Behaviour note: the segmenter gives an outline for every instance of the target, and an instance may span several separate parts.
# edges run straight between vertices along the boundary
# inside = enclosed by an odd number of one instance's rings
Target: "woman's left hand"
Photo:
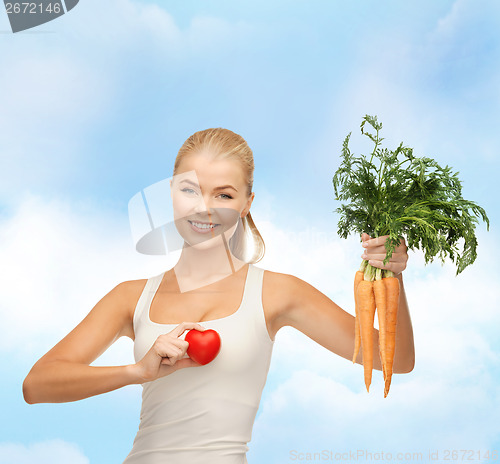
[[[372,238],[364,232],[361,237],[363,242],[362,245],[365,249],[361,259],[368,260],[369,264],[377,268],[389,270],[393,272],[396,275],[400,274],[406,267],[408,259],[407,248],[404,237],[396,248],[386,265],[382,264],[386,255],[385,242],[388,237],[388,235]]]

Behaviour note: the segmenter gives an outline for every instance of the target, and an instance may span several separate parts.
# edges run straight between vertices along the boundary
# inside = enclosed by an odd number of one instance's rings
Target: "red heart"
[[[219,335],[214,329],[209,329],[202,331],[195,329],[191,329],[186,334],[185,339],[189,344],[187,351],[189,357],[200,364],[204,365],[209,363],[216,357],[220,350],[221,344],[221,340]]]

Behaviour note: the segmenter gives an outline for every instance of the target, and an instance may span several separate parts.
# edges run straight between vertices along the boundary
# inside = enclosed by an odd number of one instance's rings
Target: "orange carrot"
[[[379,350],[385,381],[386,365],[386,305],[387,303],[385,278],[381,278],[382,274],[381,269],[377,269],[376,274],[376,279],[373,283],[376,308],[378,314],[379,334]]]
[[[362,352],[365,384],[368,392],[371,383],[373,364],[373,327],[375,312],[375,299],[373,291],[373,282],[368,280],[361,280],[358,285],[357,290],[357,296],[360,325]]]
[[[384,382],[386,379],[386,369],[384,363],[382,363],[382,367]],[[379,353],[381,360],[382,358],[382,354],[380,350],[379,349]]]
[[[360,281],[364,279],[364,271],[358,270],[355,275],[354,285],[355,307],[355,341],[354,352],[352,361],[355,363],[357,356],[359,352],[361,341],[361,337],[359,319],[359,312],[357,300],[357,287]]]
[[[398,278],[394,277],[386,277],[385,280],[387,296],[386,331],[387,331],[386,338],[386,370],[384,394],[384,399],[387,395],[390,387],[393,370],[393,363],[395,350],[397,318],[399,303],[400,284]]]

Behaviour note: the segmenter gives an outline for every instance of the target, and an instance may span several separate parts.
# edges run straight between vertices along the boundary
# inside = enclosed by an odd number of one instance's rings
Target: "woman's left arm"
[[[280,309],[276,315],[276,329],[287,325],[295,328],[326,348],[342,357],[351,360],[354,350],[354,337],[355,317],[341,308],[324,294],[306,282],[292,275],[281,274],[283,286],[276,284],[273,289],[282,288],[280,299]],[[362,237],[365,248],[364,254],[373,266],[392,270],[400,282],[400,293],[393,373],[407,373],[413,370],[415,357],[412,326],[401,272],[406,268],[407,250],[404,239],[385,267],[380,260],[385,257],[384,244],[387,236],[370,239],[366,233]],[[374,338],[373,369],[382,370],[379,354],[378,343],[379,332],[375,327],[373,331]],[[356,359],[357,363],[362,364],[362,350],[360,350]]]

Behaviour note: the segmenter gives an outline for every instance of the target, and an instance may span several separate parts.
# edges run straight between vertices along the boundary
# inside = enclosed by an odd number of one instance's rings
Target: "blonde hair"
[[[196,132],[187,139],[180,149],[175,160],[173,175],[177,173],[184,156],[207,151],[216,159],[227,159],[239,162],[244,172],[247,188],[247,198],[252,194],[254,165],[253,153],[244,138],[228,129],[219,127],[206,129]],[[235,232],[229,241],[229,246],[234,256],[247,262],[256,263],[263,258],[265,251],[264,241],[253,221],[249,210],[247,215],[239,222]],[[247,236],[249,234],[254,246],[254,252],[250,259],[244,259],[247,252]]]

